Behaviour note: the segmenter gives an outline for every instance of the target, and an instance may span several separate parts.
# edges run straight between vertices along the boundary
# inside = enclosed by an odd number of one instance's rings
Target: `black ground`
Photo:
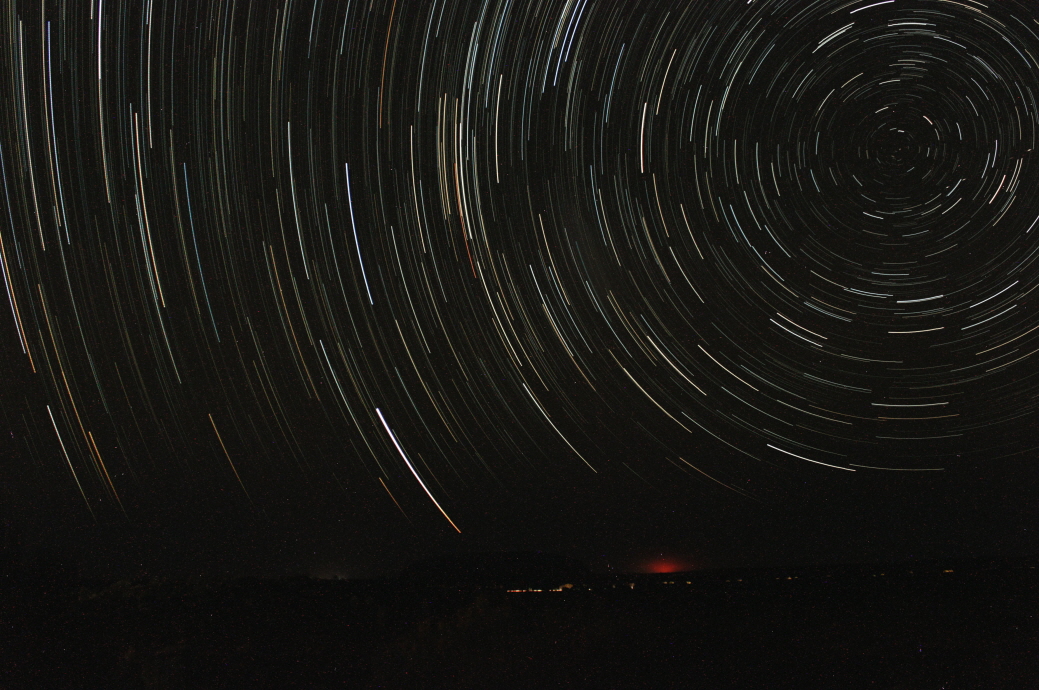
[[[153,579],[107,583],[79,582],[44,576],[7,576],[0,598],[0,688],[326,688],[341,687],[434,688],[551,687],[624,688],[932,688],[936,690],[1039,687],[1039,563],[1032,561],[913,564],[792,570],[724,571],[628,576],[591,575],[560,561],[549,567],[497,560],[481,569],[480,557],[415,566],[401,577],[364,581],[339,581],[296,578],[190,582]],[[507,589],[550,589],[565,585],[561,591],[511,592]]]

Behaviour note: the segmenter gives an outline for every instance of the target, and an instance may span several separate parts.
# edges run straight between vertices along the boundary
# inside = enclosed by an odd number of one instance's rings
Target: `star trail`
[[[737,506],[794,500],[804,486],[942,476],[992,460],[1031,458],[1039,396],[1039,199],[1039,19],[1029,3],[962,0],[774,0],[623,3],[583,0],[185,2],[181,0],[10,2],[4,3],[0,48],[2,86],[0,267],[4,284],[5,412],[14,461],[31,466],[49,501],[75,507],[82,522],[130,519],[148,501],[177,501],[178,485],[198,482],[260,512],[280,485],[333,484],[404,531],[418,523],[453,534],[475,527],[471,496],[561,477],[572,487],[669,485],[694,501],[707,494]]]

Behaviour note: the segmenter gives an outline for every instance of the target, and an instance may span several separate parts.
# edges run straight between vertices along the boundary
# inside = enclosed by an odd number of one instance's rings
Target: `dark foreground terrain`
[[[157,579],[96,583],[8,577],[0,594],[0,688],[483,688],[914,688],[953,689],[1039,688],[1039,570],[1035,561],[950,563],[771,571],[719,571],[629,576],[595,576],[577,569],[503,566],[483,569],[474,559],[414,567],[398,579],[341,581],[295,578],[189,582]]]

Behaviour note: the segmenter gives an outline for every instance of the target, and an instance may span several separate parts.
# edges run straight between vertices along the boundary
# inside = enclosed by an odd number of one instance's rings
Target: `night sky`
[[[774,565],[1034,554],[1039,397],[1039,16],[1031,2],[950,0],[827,1],[379,0],[6,2],[0,11],[0,255],[4,288],[0,333],[2,519],[28,553],[86,576],[262,574],[373,575],[442,553],[531,549],[578,555],[597,569]]]

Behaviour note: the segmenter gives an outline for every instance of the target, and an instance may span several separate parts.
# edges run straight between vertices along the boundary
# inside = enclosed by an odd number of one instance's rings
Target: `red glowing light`
[[[659,559],[648,563],[645,567],[645,571],[649,573],[658,574],[680,572],[690,569],[688,565],[673,559]]]

